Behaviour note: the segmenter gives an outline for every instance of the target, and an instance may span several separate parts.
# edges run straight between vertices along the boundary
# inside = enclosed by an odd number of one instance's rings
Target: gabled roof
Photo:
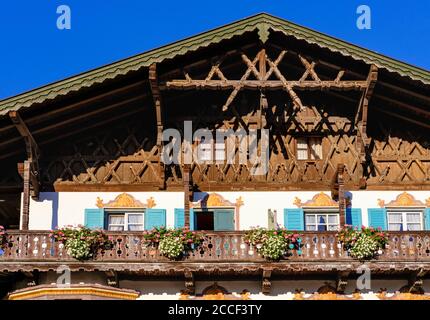
[[[131,71],[135,71],[152,64],[161,62],[166,59],[170,59],[199,49],[248,32],[257,30],[262,41],[267,40],[270,30],[279,31],[285,34],[318,46],[369,64],[374,64],[379,67],[425,84],[430,84],[430,72],[428,71],[357,46],[335,38],[270,15],[262,13],[212,30],[132,57],[114,63],[88,72],[83,73],[55,83],[0,101],[0,115],[12,110],[17,110],[24,107],[28,107],[35,103],[41,103],[48,99],[53,99],[60,95],[64,95],[70,92],[102,82],[107,79],[111,79],[120,75],[124,75]]]

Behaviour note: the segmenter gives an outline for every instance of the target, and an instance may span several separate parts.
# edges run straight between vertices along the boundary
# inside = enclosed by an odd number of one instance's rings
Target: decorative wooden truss
[[[334,201],[330,196],[323,192],[321,192],[317,194],[311,199],[304,203],[297,197],[295,197],[294,204],[298,207],[338,207],[338,202]]]
[[[426,200],[426,203],[423,202],[415,199],[415,197],[409,193],[405,192],[403,192],[397,196],[395,200],[390,201],[389,203],[385,203],[385,201],[381,199],[378,199],[378,205],[383,208],[384,207],[425,207],[429,205],[430,203],[430,198]]]
[[[257,55],[251,60],[245,53],[241,53],[241,57],[247,68],[241,79],[227,79],[221,70],[221,65],[227,56],[225,55],[214,64],[205,79],[201,80],[192,79],[187,73],[185,81],[181,79],[168,81],[164,84],[166,89],[206,89],[233,90],[229,96],[223,107],[224,112],[231,106],[239,91],[243,89],[256,90],[284,90],[288,93],[296,108],[301,109],[303,105],[295,90],[325,90],[329,89],[338,90],[366,90],[369,86],[369,81],[356,80],[352,81],[342,80],[344,73],[342,69],[334,80],[321,80],[316,73],[314,69],[316,62],[311,62],[306,58],[300,55],[299,56],[301,62],[306,69],[301,78],[293,81],[287,80],[278,67],[287,52],[286,50],[282,50],[276,59],[271,59],[266,53],[266,49],[261,49]],[[250,80],[251,73],[255,78],[255,80]],[[213,78],[216,74],[219,80]],[[272,74],[276,79],[271,80]],[[307,79],[311,76],[311,80]],[[267,65],[269,69],[267,72]]]
[[[97,197],[96,206],[99,208],[152,208],[156,206],[155,199],[154,201],[153,197],[148,198],[146,204],[141,202],[133,197],[133,196],[127,193],[121,193],[123,194],[118,195],[115,199],[106,203],[104,203],[102,199],[99,197]]]

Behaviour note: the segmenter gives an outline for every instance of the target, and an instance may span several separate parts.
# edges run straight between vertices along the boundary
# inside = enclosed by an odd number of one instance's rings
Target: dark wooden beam
[[[21,136],[24,140],[26,146],[27,160],[29,165],[28,172],[24,172],[24,176],[28,175],[28,182],[31,186],[31,196],[36,199],[39,197],[40,183],[39,178],[40,174],[39,163],[40,151],[39,147],[34,138],[32,134],[23,120],[17,111],[9,111],[9,116],[19,132]]]
[[[79,100],[78,102],[67,105],[65,107],[57,108],[51,111],[45,112],[37,116],[26,119],[26,123],[29,125],[39,124],[40,122],[45,121],[52,118],[61,113],[75,109],[75,108],[89,104],[93,105],[95,101],[96,102],[104,98],[114,96],[123,92],[131,89],[141,87],[148,81],[144,80],[143,81],[139,81],[126,86],[122,87],[100,94],[91,97],[83,100]],[[13,124],[12,126],[7,126],[0,128],[0,133],[14,128]]]
[[[168,81],[159,88],[162,90],[172,89],[181,90],[193,89],[226,90],[231,90],[241,85],[243,89],[254,90],[259,90],[263,89],[268,90],[280,90],[285,89],[285,82],[280,80],[198,80],[184,80],[176,80]],[[367,81],[354,80],[350,81],[346,80],[337,82],[338,81],[322,81],[306,80],[304,81],[287,81],[289,85],[292,89],[303,90],[329,90],[329,89],[342,91],[349,90],[364,90],[367,86]]]
[[[390,98],[379,94],[375,94],[375,98],[385,101],[391,104],[400,108],[405,109],[414,113],[427,119],[430,119],[430,111],[426,111],[426,110],[400,101],[397,99]]]
[[[166,186],[165,175],[165,168],[163,164],[162,157],[162,136],[163,128],[162,105],[162,101],[157,72],[157,63],[152,63],[149,68],[149,80],[152,96],[154,102],[154,106],[156,118],[157,128],[157,137],[156,144],[158,149],[159,163],[158,167],[159,169],[158,174],[160,178],[161,183],[159,188],[164,190]]]
[[[55,135],[52,138],[40,140],[39,145],[45,145],[69,136],[109,123],[118,119],[123,118],[128,116],[142,111],[141,107],[134,110],[128,111],[116,116],[97,122],[93,125],[82,127],[82,126],[75,130],[69,130],[63,134]],[[21,153],[18,149],[9,153],[0,154],[0,160]],[[3,143],[0,143],[0,146],[8,145],[15,140],[19,140],[23,139],[19,137],[17,138],[11,139]],[[123,101],[117,104],[116,103],[116,107],[121,107],[124,103],[128,103],[132,100],[139,100],[134,98],[126,101],[127,102]],[[70,123],[79,119],[73,118],[73,121],[71,119],[65,120]],[[79,116],[78,118],[81,120],[87,118],[86,116]],[[37,130],[32,133],[37,134],[41,131]],[[140,98],[147,95],[142,95],[138,97]]]
[[[391,116],[417,125],[425,128],[430,129],[430,124],[426,123],[416,120],[410,118],[396,113],[385,110],[381,108],[377,108],[376,110],[380,112]]]

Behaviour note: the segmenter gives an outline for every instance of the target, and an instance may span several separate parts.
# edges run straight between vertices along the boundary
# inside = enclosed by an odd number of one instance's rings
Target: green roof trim
[[[72,91],[76,91],[84,87],[88,87],[120,75],[124,75],[131,71],[135,71],[154,63],[159,63],[166,59],[170,59],[231,38],[257,29],[261,40],[265,42],[268,38],[269,29],[282,32],[286,35],[293,36],[297,38],[341,54],[369,64],[374,64],[379,67],[406,77],[423,82],[425,84],[430,84],[430,72],[425,70],[360,47],[307,28],[267,14],[262,13],[197,35],[126,59],[45,86],[4,100],[0,101],[0,115],[5,114],[9,111],[31,106],[35,103],[41,103],[49,99],[53,99],[60,95],[65,95]]]

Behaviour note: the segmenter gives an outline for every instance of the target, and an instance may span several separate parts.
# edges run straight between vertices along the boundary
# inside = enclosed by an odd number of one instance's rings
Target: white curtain
[[[390,212],[392,213],[388,213],[388,229],[392,231],[401,231],[403,226],[402,219],[402,213],[400,212]]]
[[[114,231],[123,231],[124,229],[124,216],[114,215],[116,216],[110,215],[109,218],[109,230]]]
[[[128,223],[131,224],[142,224],[143,222],[143,215],[141,214],[129,214],[128,217]]]
[[[300,160],[307,160],[308,158],[308,148],[307,139],[305,138],[297,138],[297,159]]]

